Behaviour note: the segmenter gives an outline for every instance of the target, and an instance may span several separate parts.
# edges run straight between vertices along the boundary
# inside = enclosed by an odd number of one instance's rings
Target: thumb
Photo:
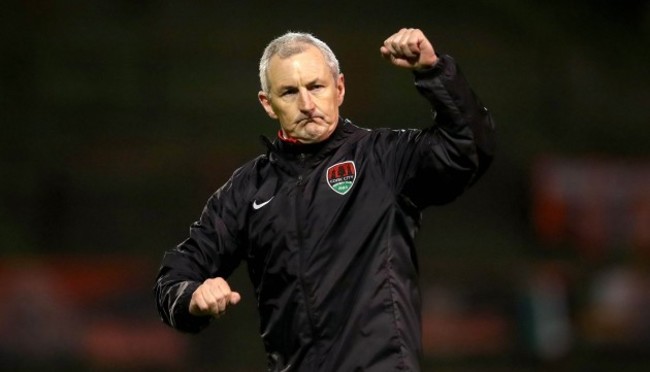
[[[241,299],[241,295],[237,292],[231,292],[229,298],[229,302],[230,304],[235,305],[239,303]]]

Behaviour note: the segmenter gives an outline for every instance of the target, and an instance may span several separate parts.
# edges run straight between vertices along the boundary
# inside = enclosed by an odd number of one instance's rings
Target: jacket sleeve
[[[450,56],[442,55],[436,65],[428,70],[414,72],[416,89],[431,103],[435,121],[431,127],[421,130],[408,130],[394,131],[391,143],[393,156],[388,158],[391,164],[387,164],[393,171],[393,182],[397,192],[407,197],[420,209],[433,204],[442,204],[452,201],[485,172],[492,160],[495,146],[495,127],[489,111],[483,106],[466,81],[455,62]]]
[[[189,302],[194,291],[205,279],[217,277],[228,278],[242,259],[237,238],[238,214],[237,190],[233,185],[233,177],[227,183],[211,196],[202,212],[200,219],[191,225],[188,238],[173,249],[169,250],[164,255],[154,288],[158,311],[163,322],[181,331],[195,333],[206,327],[213,318],[209,316],[199,317],[189,314]]]

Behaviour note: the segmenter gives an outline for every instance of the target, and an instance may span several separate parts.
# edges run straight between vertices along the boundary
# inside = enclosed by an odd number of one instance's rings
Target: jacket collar
[[[278,157],[290,161],[300,157],[306,156],[315,160],[319,159],[331,151],[337,148],[343,143],[345,139],[353,130],[354,125],[347,119],[339,118],[337,126],[332,134],[324,141],[312,144],[293,143],[281,140],[277,138],[271,141],[265,136],[261,136],[262,141],[266,146],[268,151],[267,155],[273,163]]]

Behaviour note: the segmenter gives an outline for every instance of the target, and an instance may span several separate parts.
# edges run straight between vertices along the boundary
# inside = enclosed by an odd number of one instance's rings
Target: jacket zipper
[[[305,300],[305,307],[313,340],[316,338],[316,328],[314,322],[314,317],[310,302],[310,296],[305,282],[303,269],[304,265],[303,246],[304,240],[300,223],[300,207],[299,209],[300,198],[304,189],[304,178],[302,174],[298,176],[297,186],[295,210],[296,219],[295,219],[297,235],[298,235],[298,249],[299,269],[298,276],[300,284]]]

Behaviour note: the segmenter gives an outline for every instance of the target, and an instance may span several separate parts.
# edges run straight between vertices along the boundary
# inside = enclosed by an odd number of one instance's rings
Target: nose
[[[300,111],[307,113],[309,113],[313,111],[315,107],[314,103],[310,94],[308,90],[306,89],[301,89],[300,91],[299,102],[299,107]]]

